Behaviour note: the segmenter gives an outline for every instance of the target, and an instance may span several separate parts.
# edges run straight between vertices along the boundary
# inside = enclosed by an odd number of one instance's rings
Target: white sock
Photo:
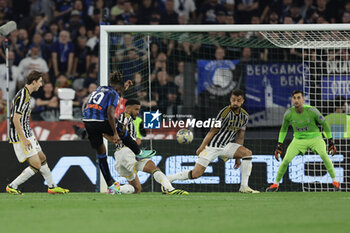
[[[164,173],[158,170],[159,171],[154,172],[153,175],[154,179],[160,184],[168,191],[172,191],[174,188],[171,184],[167,177],[166,177]]]
[[[252,162],[251,158],[249,159],[242,159],[241,168],[241,188],[245,188],[248,187],[248,183],[249,177],[251,173],[252,167]]]
[[[192,170],[185,170],[183,171],[182,171],[178,173],[171,175],[167,176],[168,179],[171,184],[174,180],[184,180],[189,179],[189,172]]]
[[[332,182],[338,182],[336,177],[335,177],[331,179],[334,181]]]
[[[54,183],[52,176],[52,172],[51,174],[50,168],[49,168],[47,163],[45,163],[45,164],[41,166],[40,170],[41,174],[44,178],[47,183],[48,187],[51,188],[58,186]]]
[[[121,186],[120,187],[120,192],[123,194],[131,194],[135,192],[135,188],[131,185],[130,184],[126,184]]]
[[[20,185],[26,181],[36,173],[29,165],[28,167],[24,169],[20,175],[13,181],[12,182],[10,185],[12,188],[17,189],[19,185]]]

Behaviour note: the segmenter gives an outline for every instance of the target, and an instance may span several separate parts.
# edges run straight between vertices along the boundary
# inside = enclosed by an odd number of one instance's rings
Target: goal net
[[[251,115],[245,136],[245,146],[253,151],[253,168],[249,183],[252,188],[263,190],[275,179],[280,162],[275,161],[273,154],[284,113],[291,105],[291,92],[297,89],[305,91],[306,103],[314,106],[324,115],[331,128],[335,144],[338,150],[337,154],[330,157],[334,165],[337,177],[344,192],[349,190],[348,142],[350,135],[348,130],[349,112],[347,105],[347,98],[349,94],[350,72],[349,50],[350,46],[349,25],[192,25],[170,26],[102,26],[100,42],[100,81],[103,86],[108,82],[108,74],[115,69],[122,70],[125,80],[133,80],[134,86],[127,91],[116,115],[125,109],[123,105],[127,99],[138,99],[141,104],[140,116],[144,121],[147,135],[143,137],[142,147],[157,149],[157,156],[151,158],[167,176],[186,169],[192,169],[196,160],[195,152],[212,125],[212,121],[221,109],[229,104],[230,93],[237,88],[245,91],[245,103],[243,108]],[[332,180],[319,156],[310,151],[306,155],[294,157],[281,183],[280,189],[286,191],[333,191]],[[195,180],[173,182],[175,187],[192,191],[237,191],[240,183],[240,171],[233,168],[235,160],[226,162],[218,159],[210,164],[202,177]],[[176,140],[176,132],[183,127],[191,129],[195,138],[191,144],[178,144]],[[150,176],[140,171],[139,175],[145,191],[160,191],[159,186]],[[109,145],[109,152],[111,169],[114,177],[124,183],[126,179],[119,177],[113,166],[113,145]],[[158,111],[162,115],[151,123],[150,113]],[[292,132],[289,132],[285,143],[285,150],[292,138]]]

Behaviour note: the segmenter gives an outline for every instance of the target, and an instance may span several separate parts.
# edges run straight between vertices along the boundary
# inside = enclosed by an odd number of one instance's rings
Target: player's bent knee
[[[246,148],[245,148],[242,155],[243,159],[245,157],[251,157],[252,155],[252,151]]]

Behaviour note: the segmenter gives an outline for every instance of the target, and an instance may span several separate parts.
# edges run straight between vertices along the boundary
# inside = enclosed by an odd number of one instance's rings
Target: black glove
[[[278,143],[276,147],[275,152],[274,154],[277,161],[279,161],[279,158],[282,156],[283,152],[282,143]]]
[[[333,143],[332,138],[330,139],[328,139],[328,154],[331,154],[333,156],[335,153],[336,155],[337,150],[335,145]]]

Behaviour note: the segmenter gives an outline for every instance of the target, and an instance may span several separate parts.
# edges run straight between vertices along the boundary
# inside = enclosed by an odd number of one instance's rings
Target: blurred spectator
[[[16,94],[16,90],[18,90],[24,86],[24,78],[21,76],[19,68],[15,65],[13,64],[14,62],[14,52],[10,50],[8,53],[9,67],[10,67],[9,72],[9,96],[10,102]],[[0,64],[0,87],[4,88],[7,87],[7,71],[6,64],[4,64],[6,63]],[[7,100],[7,94],[5,91],[3,98]]]
[[[93,14],[88,16],[85,21],[86,29],[93,32],[97,25],[98,26],[99,26],[101,21],[102,21],[102,13],[100,9],[97,8],[93,10]]]
[[[98,68],[97,63],[91,63],[89,67],[87,72],[87,76],[84,81],[83,86],[84,88],[88,88],[91,83],[98,83]]]
[[[124,0],[117,0],[115,5],[111,8],[110,14],[113,20],[116,20],[116,17],[120,15],[124,12]]]
[[[150,45],[150,59],[151,67],[154,67],[155,66],[155,62],[159,53],[160,53],[160,51],[158,43],[154,42],[153,41]]]
[[[225,23],[228,24],[234,24],[235,23],[234,18],[232,13],[229,13],[225,18]]]
[[[242,24],[246,24],[250,22],[253,15],[255,15],[259,14],[259,1],[257,0],[247,0],[249,1],[243,0],[238,0],[234,3],[237,5],[236,18],[237,23]]]
[[[269,25],[270,24],[278,24],[279,22],[279,14],[278,16],[277,12],[273,11],[271,12],[270,12],[268,20]]]
[[[62,73],[58,75],[56,79],[55,87],[58,88],[70,88],[72,84],[72,83],[65,74]]]
[[[18,42],[20,45],[21,49],[23,49],[23,52],[26,53],[30,43],[28,36],[28,33],[26,29],[19,29],[18,32]]]
[[[93,92],[97,89],[98,85],[95,83],[90,83],[90,84],[87,90],[87,94],[83,101],[83,103],[86,103],[90,95]]]
[[[72,73],[73,64],[74,52],[74,48],[73,44],[70,40],[70,36],[68,31],[62,30],[59,35],[59,40],[53,44],[52,49],[52,61],[53,65],[54,73],[56,76],[60,73],[65,73],[69,77]]]
[[[4,14],[3,17],[4,20],[8,21],[13,19],[13,13],[12,9],[9,4],[11,2],[7,0],[0,0],[0,11]]]
[[[150,24],[151,19],[152,17],[152,13],[155,12],[156,12],[156,10],[154,2],[151,0],[142,0],[137,13],[138,20],[139,24]]]
[[[316,10],[311,16],[309,19],[309,22],[312,23],[318,23],[319,21],[323,22],[325,21],[329,23],[335,23],[334,9],[333,9],[329,4],[327,8],[327,0],[318,0],[316,1],[317,5]],[[320,20],[317,18],[321,17],[322,19]]]
[[[18,65],[21,59],[24,57],[25,53],[25,48],[23,47],[18,39],[18,31],[16,30],[12,32],[11,31],[9,38],[9,50],[11,50],[13,51],[15,56],[14,55],[14,60],[13,64]]]
[[[143,21],[140,21],[140,19],[136,18],[137,16],[135,18],[135,13],[134,11],[131,3],[130,0],[124,0],[124,12],[119,16],[117,17],[124,21],[124,24],[130,24],[132,21],[131,17],[134,17],[133,21],[134,20],[141,22],[141,23],[139,24],[144,24]],[[135,23],[134,21],[133,23]]]
[[[178,24],[178,15],[174,10],[174,0],[166,0],[165,5],[165,12],[162,14],[161,15],[160,24]]]
[[[159,53],[155,62],[155,65],[152,71],[151,80],[152,81],[156,79],[156,74],[161,71],[167,71],[167,55],[166,57],[165,53],[161,52],[162,53]]]
[[[288,16],[290,16],[292,18],[292,22],[295,24],[303,24],[304,22],[303,18],[300,13],[300,8],[298,4],[294,3],[291,6]]]
[[[89,52],[89,48],[86,46],[87,42],[87,38],[84,36],[79,36],[77,39],[77,45],[75,51],[74,61],[73,68],[73,74],[74,76],[81,75],[85,74],[87,69],[88,69],[90,60],[89,57],[90,57]]]
[[[58,22],[51,22],[49,26],[49,32],[51,32],[53,37],[53,41],[55,42],[58,41],[59,35],[59,27],[57,23]]]
[[[80,26],[84,23],[83,22],[81,18],[80,12],[77,10],[73,10],[69,19],[66,24],[65,23],[64,29],[70,32],[72,42],[73,40],[74,42],[79,33]]]
[[[225,50],[223,48],[219,46],[219,48],[218,46],[215,52],[215,60],[224,60],[225,56]]]
[[[281,23],[283,23],[284,19],[288,14],[290,10],[293,3],[293,0],[282,0],[282,2],[279,6],[278,8],[272,9],[273,10],[274,10],[279,13],[277,14],[280,16],[279,21]]]
[[[46,83],[45,83],[43,87],[43,91],[40,96],[36,99],[35,105],[36,107],[34,111],[37,112],[42,112],[46,110],[54,108],[58,108],[58,98],[54,93],[54,89],[52,83],[48,82]]]
[[[181,60],[178,64],[178,73],[175,77],[174,79],[174,83],[177,85],[179,94],[183,97],[184,91],[184,62],[182,61]],[[181,101],[182,99],[181,97]]]
[[[219,11],[223,11],[226,15],[226,8],[220,4],[218,4],[218,0],[209,0],[209,2],[203,5],[203,6],[200,10],[199,16],[198,18],[198,22],[200,22],[203,24],[213,24],[217,23],[216,17]]]
[[[174,9],[176,13],[180,16],[185,16],[186,18],[186,24],[189,20],[191,22],[195,22],[196,14],[196,6],[194,1],[192,0],[174,0]]]
[[[227,9],[228,13],[233,14],[235,6],[235,0],[219,0],[218,3],[222,5]]]
[[[269,1],[260,1],[259,3],[259,7],[261,10],[262,11],[260,15],[260,22],[264,23],[268,23],[269,16],[271,12],[281,12],[281,7],[282,1],[280,0],[273,0]]]
[[[46,32],[44,35],[44,40],[43,40],[41,48],[42,48],[41,54],[42,58],[46,60],[50,68],[51,66],[51,49],[54,42],[54,40],[53,36],[51,32]]]
[[[43,43],[43,39],[41,35],[37,33],[37,34],[34,35],[32,39],[32,42],[29,47],[28,53],[25,55],[29,55],[31,52],[32,47],[39,47],[40,51],[38,52],[40,52],[39,56],[42,57],[43,57],[43,53],[42,55],[41,51],[46,48],[45,47]]]
[[[226,12],[224,11],[219,11],[216,15],[216,20],[218,24],[226,24]]]
[[[93,15],[94,10],[98,9],[101,13],[102,12],[105,5],[104,0],[95,0],[92,5],[89,6],[88,11],[88,15]]]
[[[55,21],[57,21],[61,26],[68,21],[70,14],[73,9],[73,1],[71,0],[62,0],[60,1],[56,1],[56,3],[54,7],[54,15]]]
[[[167,94],[167,98],[166,111],[164,112],[162,111],[163,114],[171,115],[175,115],[175,119],[177,118],[176,115],[181,113],[181,107],[178,100],[178,93],[176,88],[170,88]]]
[[[6,111],[7,107],[7,102],[5,98],[4,100],[4,94],[1,87],[0,88],[0,122],[6,120],[7,116],[5,115],[7,115]]]
[[[143,60],[139,55],[137,52],[136,48],[131,48],[126,51],[126,55],[124,57],[121,66],[122,64],[122,69],[124,81],[128,80],[132,80],[133,74],[137,71],[143,70],[144,61]]]
[[[316,8],[313,4],[313,0],[304,0],[304,3],[300,9],[300,13],[303,18],[304,22],[306,23],[310,23],[310,18],[316,10]]]
[[[84,88],[79,88],[81,89],[76,90],[75,95],[75,97],[73,101],[73,106],[76,107],[82,107],[84,102],[88,96],[88,89]],[[92,84],[94,83],[90,84],[90,85],[94,85]]]
[[[346,12],[344,12],[342,16],[342,23],[350,23],[350,13]]]
[[[152,94],[157,102],[159,108],[161,112],[166,112],[166,110],[168,103],[168,93],[174,89],[175,89],[177,93],[177,87],[173,82],[169,82],[168,79],[168,75],[166,71],[158,71],[156,75],[157,79],[156,80],[152,82]]]
[[[121,48],[117,50],[115,55],[117,56],[113,59],[115,59],[120,62],[121,61],[123,61],[127,55],[128,51],[132,49],[135,49],[136,53],[141,57],[142,57],[145,55],[145,51],[138,49],[135,45],[133,35],[132,37],[131,33],[125,33],[123,36],[123,40]]]
[[[38,71],[43,73],[43,81],[46,82],[50,82],[48,74],[49,70],[49,69],[46,61],[42,58],[40,56],[41,50],[40,52],[40,47],[36,46],[33,46],[30,52],[30,56],[23,59],[21,61],[19,65],[19,69],[23,77],[27,77],[27,76],[32,70]]]
[[[94,30],[94,33],[92,37],[88,39],[87,44],[86,44],[90,49],[92,52],[98,44],[99,42],[100,31],[100,27],[101,26],[97,25]]]

